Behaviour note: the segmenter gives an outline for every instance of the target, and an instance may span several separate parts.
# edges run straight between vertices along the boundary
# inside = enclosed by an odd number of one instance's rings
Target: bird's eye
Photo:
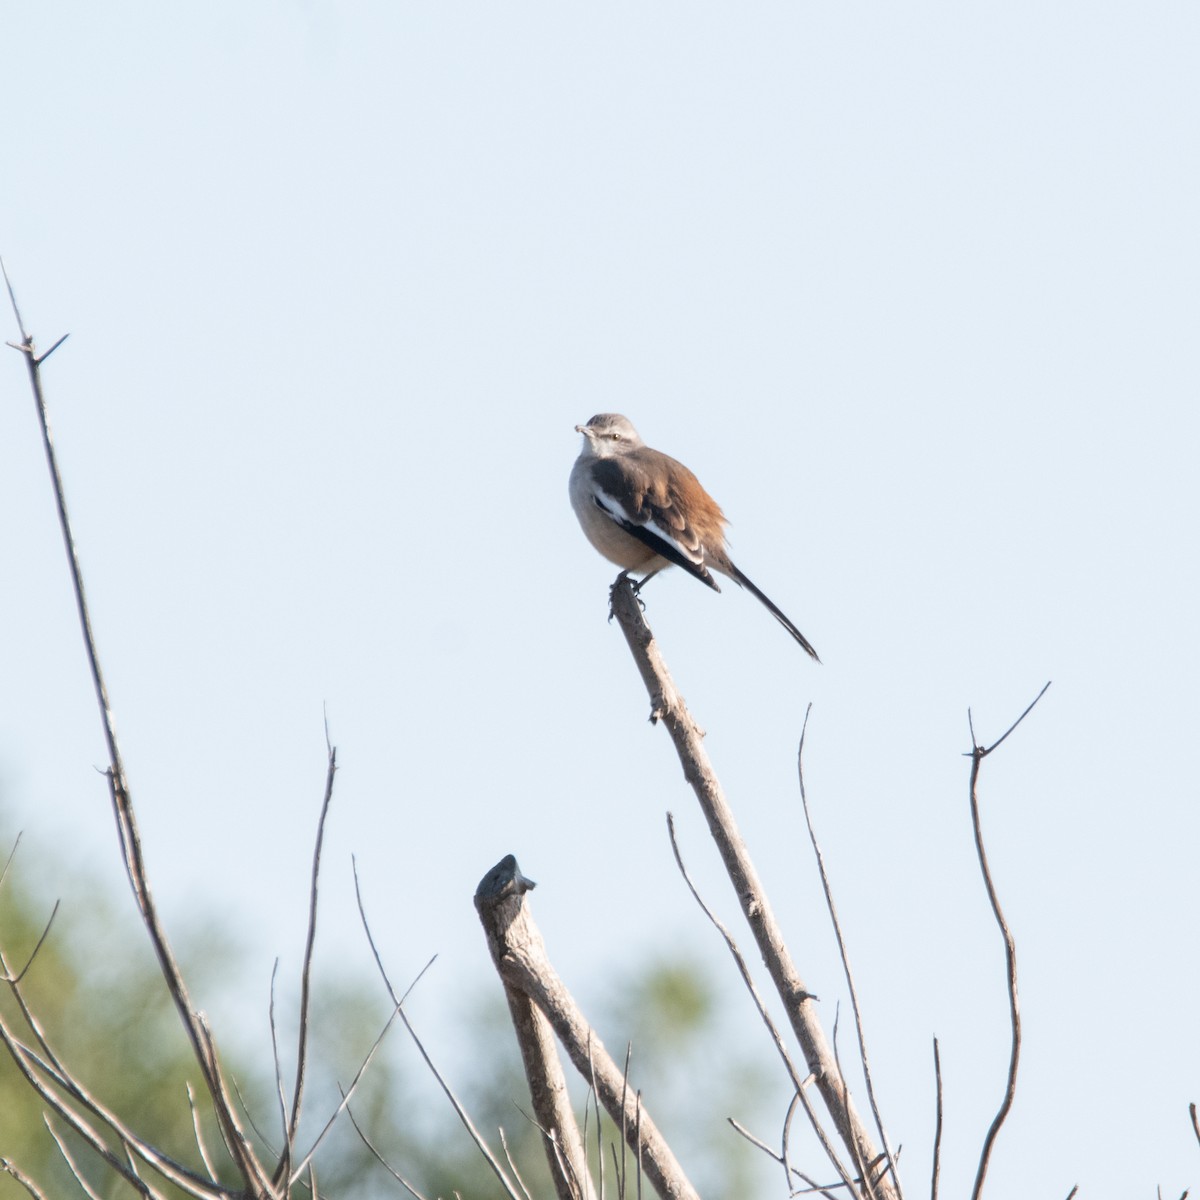
[[[616,432],[613,432],[608,435],[614,441],[620,441],[622,435]]]

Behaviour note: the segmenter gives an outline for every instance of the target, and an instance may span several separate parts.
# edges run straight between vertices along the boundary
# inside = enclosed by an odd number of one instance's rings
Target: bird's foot
[[[639,582],[633,580],[627,571],[622,571],[610,586],[609,597],[609,622],[615,616],[614,607],[616,592],[623,584],[628,584],[632,593],[640,608],[645,612],[645,605],[638,595],[641,586],[648,580],[649,576]]]

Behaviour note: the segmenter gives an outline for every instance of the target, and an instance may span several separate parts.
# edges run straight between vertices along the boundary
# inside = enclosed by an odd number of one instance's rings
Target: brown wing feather
[[[724,569],[726,558],[723,545],[724,515],[690,470],[672,458],[650,448],[641,448],[616,458],[598,460],[594,466],[594,478],[600,489],[617,499],[627,520],[619,513],[608,513],[630,534],[718,591],[706,564]],[[656,534],[655,527],[668,536],[670,541]]]

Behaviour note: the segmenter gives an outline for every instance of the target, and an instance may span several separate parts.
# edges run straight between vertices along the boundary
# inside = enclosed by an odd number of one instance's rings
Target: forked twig
[[[1009,1065],[1004,1096],[985,1137],[972,1193],[972,1200],[979,1200],[997,1136],[1008,1115],[1014,1100],[1021,1045],[1021,1024],[1017,986],[1015,941],[1001,907],[988,863],[983,841],[978,796],[978,780],[983,760],[1003,743],[1029,714],[1051,685],[1048,681],[1035,698],[999,739],[985,748],[976,739],[970,709],[967,714],[973,747],[969,755],[972,761],[969,784],[969,796],[973,830],[978,857],[988,899],[1005,945],[1006,968],[1011,1034]]]
[[[25,358],[51,481],[90,673],[100,713],[109,762],[106,772],[123,854],[132,890],[172,999],[187,1034],[215,1108],[222,1134],[246,1186],[259,1192],[270,1192],[270,1181],[238,1123],[222,1081],[216,1053],[199,1013],[195,1011],[151,894],[126,775],[87,604],[81,568],[65,500],[65,493],[54,447],[40,372],[41,365],[66,339],[61,337],[41,356],[36,353],[32,335],[26,330],[7,271],[2,271],[22,340],[14,346]]]
[[[762,1139],[756,1136],[734,1118],[730,1117],[726,1121],[740,1136],[780,1164],[786,1167],[789,1173],[788,1184],[790,1195],[817,1193],[831,1200],[841,1200],[834,1193],[835,1189],[845,1189],[847,1185],[843,1183],[821,1185],[805,1173],[794,1167],[787,1167],[786,1156],[775,1150]],[[791,1186],[791,1175],[805,1183],[806,1187],[798,1191]]]

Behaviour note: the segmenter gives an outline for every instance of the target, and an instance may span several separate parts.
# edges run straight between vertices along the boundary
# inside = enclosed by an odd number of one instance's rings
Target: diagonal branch
[[[842,1140],[854,1160],[872,1163],[880,1158],[871,1133],[859,1115],[846,1090],[824,1032],[813,1009],[812,998],[786,946],[782,932],[705,749],[702,734],[671,679],[660,649],[642,614],[630,580],[620,577],[611,589],[612,613],[617,619],[651,699],[651,722],[663,721],[674,744],[685,777],[695,793],[764,962],[781,999],[817,1087]],[[868,1194],[881,1200],[897,1200],[893,1181],[885,1177],[871,1187]]]
[[[640,1093],[631,1096],[624,1076],[582,1014],[575,1001],[549,961],[541,934],[535,925],[525,895],[528,885],[510,854],[485,875],[475,893],[475,903],[493,959],[504,985],[525,994],[545,1015],[571,1061],[585,1080],[594,1079],[597,1093],[614,1123],[620,1123],[625,1141],[635,1153],[635,1165],[664,1200],[698,1200],[696,1192],[656,1125],[642,1107]]]

